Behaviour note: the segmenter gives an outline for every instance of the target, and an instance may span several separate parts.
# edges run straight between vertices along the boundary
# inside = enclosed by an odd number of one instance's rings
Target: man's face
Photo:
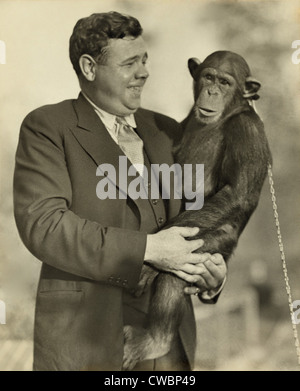
[[[105,64],[96,64],[95,74],[96,76],[92,84],[94,102],[102,109],[114,115],[127,115],[135,112],[140,107],[142,89],[149,75],[146,66],[147,57],[146,47],[143,38],[140,36],[136,38],[130,37],[126,37],[122,39],[111,39],[109,42]]]

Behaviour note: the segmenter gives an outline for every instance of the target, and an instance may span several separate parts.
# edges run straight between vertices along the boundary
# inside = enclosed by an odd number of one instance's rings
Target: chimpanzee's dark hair
[[[81,72],[79,61],[80,57],[84,54],[89,54],[98,61],[103,61],[103,50],[108,44],[109,39],[121,39],[127,36],[132,36],[135,38],[142,34],[142,28],[138,20],[133,17],[112,11],[107,13],[95,13],[87,17],[80,19],[76,24],[71,35],[69,45],[69,54],[74,70],[78,76]]]

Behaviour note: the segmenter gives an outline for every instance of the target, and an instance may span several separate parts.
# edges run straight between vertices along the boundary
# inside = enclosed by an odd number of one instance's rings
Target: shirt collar
[[[111,114],[101,109],[83,92],[82,93],[83,95],[87,101],[91,104],[98,115],[107,129],[114,132],[115,131],[116,115]],[[134,116],[134,114],[130,114],[130,115],[124,117],[129,126],[133,127],[131,128],[137,128]]]

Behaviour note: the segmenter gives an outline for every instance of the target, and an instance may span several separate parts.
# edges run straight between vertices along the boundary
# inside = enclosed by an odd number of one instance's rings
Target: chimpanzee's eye
[[[220,83],[225,86],[225,85],[229,85],[230,83],[229,84],[228,80],[224,79],[220,79]]]
[[[211,81],[212,79],[212,75],[210,74],[206,74],[205,77],[207,80]]]

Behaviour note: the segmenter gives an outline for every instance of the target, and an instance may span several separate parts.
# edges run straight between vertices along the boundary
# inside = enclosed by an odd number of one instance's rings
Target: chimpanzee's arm
[[[167,225],[194,226],[201,228],[198,237],[204,238],[205,246],[199,250],[203,252],[220,252],[226,260],[232,253],[240,235],[257,205],[261,191],[267,172],[267,164],[272,160],[267,140],[264,131],[262,123],[254,112],[241,114],[229,120],[224,129],[224,141],[222,151],[222,163],[220,171],[216,174],[218,178],[217,182],[223,185],[211,198],[205,200],[203,208],[199,210],[192,210],[184,211]]]

